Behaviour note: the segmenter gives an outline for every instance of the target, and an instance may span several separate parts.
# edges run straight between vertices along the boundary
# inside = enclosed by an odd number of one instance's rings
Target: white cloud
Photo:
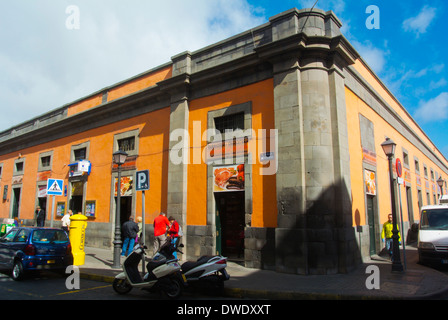
[[[265,19],[258,16],[260,10],[249,5],[246,0],[197,0],[193,1],[177,0],[158,1],[136,0],[123,1],[113,0],[57,0],[44,0],[24,2],[11,0],[3,2],[0,17],[0,104],[2,112],[0,119],[0,131],[8,128],[113,84],[170,61],[171,57],[186,50],[194,51],[264,23]],[[66,21],[69,16],[65,9],[70,5],[75,5],[79,8],[80,18],[80,30],[70,30],[66,28]]]
[[[355,48],[368,65],[371,67],[374,72],[378,74],[382,72],[385,66],[386,62],[386,57],[388,52],[373,46],[371,42],[367,41],[363,43],[352,39],[352,43]]]
[[[425,101],[420,102],[419,106],[415,113],[415,117],[420,120],[424,122],[443,121],[448,119],[448,92],[443,92],[436,97],[425,102]]]
[[[426,6],[422,8],[422,9],[417,16],[409,18],[404,21],[402,25],[403,29],[406,31],[414,32],[418,38],[422,34],[426,33],[427,29],[435,17],[436,13],[436,8]]]

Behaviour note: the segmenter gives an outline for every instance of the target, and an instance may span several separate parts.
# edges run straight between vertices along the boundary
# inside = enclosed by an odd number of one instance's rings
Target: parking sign
[[[150,185],[149,170],[143,170],[141,171],[137,171],[136,174],[136,191],[143,191],[148,190],[150,189]]]

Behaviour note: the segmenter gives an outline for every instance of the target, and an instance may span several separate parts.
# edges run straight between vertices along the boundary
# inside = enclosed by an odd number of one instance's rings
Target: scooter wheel
[[[113,284],[113,289],[119,294],[125,294],[129,293],[132,289],[132,286],[124,279],[114,279]]]
[[[170,281],[169,285],[165,288],[163,290],[166,295],[169,299],[175,299],[179,298],[182,293],[182,285],[179,281],[178,279],[170,279]]]

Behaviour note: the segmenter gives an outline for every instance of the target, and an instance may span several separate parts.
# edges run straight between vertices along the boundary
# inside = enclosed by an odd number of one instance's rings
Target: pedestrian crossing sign
[[[59,179],[48,179],[47,182],[47,195],[55,195],[62,196],[63,194],[63,180]]]

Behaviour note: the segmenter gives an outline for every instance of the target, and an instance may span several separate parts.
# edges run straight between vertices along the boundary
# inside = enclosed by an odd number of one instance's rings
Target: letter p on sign
[[[150,185],[149,170],[143,170],[141,171],[137,171],[136,174],[136,191],[143,191],[148,190],[150,189]]]

